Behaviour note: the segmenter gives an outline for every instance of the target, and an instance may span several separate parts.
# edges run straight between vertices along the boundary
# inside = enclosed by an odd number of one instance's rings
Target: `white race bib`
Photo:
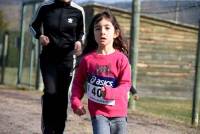
[[[115,100],[106,100],[102,97],[101,88],[101,87],[105,86],[116,87],[117,83],[116,79],[115,78],[105,77],[93,75],[90,75],[89,77],[88,75],[87,91],[87,95],[90,100],[95,102],[98,103],[108,105],[115,105]]]
[[[105,100],[102,96],[101,91],[101,87],[92,85],[93,84],[87,83],[87,95],[90,100],[95,102],[98,103],[108,105],[115,105],[115,100]]]

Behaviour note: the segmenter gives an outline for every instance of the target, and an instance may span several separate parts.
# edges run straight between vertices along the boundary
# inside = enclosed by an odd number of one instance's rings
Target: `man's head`
[[[54,1],[61,2],[71,2],[73,0],[56,0]]]

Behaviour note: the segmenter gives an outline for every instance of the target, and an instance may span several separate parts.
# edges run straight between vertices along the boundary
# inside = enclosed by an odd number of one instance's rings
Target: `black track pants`
[[[44,85],[44,94],[42,97],[42,130],[43,134],[63,134],[64,129],[65,127],[65,123],[67,116],[68,95],[68,92],[72,77],[71,75],[70,77],[71,68],[66,66],[66,65],[61,64],[49,63],[44,59],[40,58],[40,64]]]

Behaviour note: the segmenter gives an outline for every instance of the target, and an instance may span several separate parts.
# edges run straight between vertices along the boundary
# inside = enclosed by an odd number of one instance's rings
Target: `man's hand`
[[[44,35],[42,35],[39,37],[39,41],[41,45],[46,46],[48,45],[50,41],[48,37]]]
[[[74,51],[76,56],[77,56],[81,55],[82,51],[81,42],[80,41],[76,41],[74,45]]]
[[[135,101],[139,100],[139,96],[136,94],[137,95],[133,95],[133,97]]]

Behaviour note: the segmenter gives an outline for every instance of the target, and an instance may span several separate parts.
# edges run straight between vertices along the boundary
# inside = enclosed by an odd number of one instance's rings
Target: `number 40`
[[[102,97],[102,95],[101,88],[95,88],[95,87],[92,89],[92,93],[93,95],[98,97]]]

